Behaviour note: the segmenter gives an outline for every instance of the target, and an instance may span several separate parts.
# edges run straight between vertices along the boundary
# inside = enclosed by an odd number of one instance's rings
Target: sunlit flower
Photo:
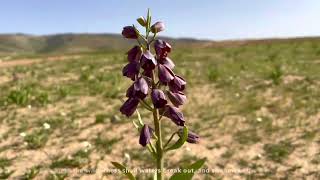
[[[165,30],[165,26],[163,22],[159,21],[160,22],[157,22],[151,26],[151,30],[153,33],[157,33]]]

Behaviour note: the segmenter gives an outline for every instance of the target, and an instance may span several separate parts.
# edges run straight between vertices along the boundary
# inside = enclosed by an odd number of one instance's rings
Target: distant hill
[[[122,51],[131,47],[135,41],[129,41],[125,39],[120,35],[112,34],[74,34],[71,33],[67,34],[63,34],[39,36],[36,36],[24,34],[0,34],[0,55],[14,55],[27,54],[32,55],[37,54],[80,53],[95,52]],[[180,39],[166,38],[162,38],[166,40],[176,48],[190,48],[195,47],[199,48],[204,47],[235,46],[247,44],[263,43],[286,42],[296,41],[295,42],[310,40],[320,42],[320,38],[318,37],[279,39],[244,40],[226,41],[218,41],[220,42],[191,39]]]
[[[53,35],[37,36],[22,34],[0,34],[0,54],[4,55],[9,54],[37,54],[41,53],[45,54],[56,53],[79,53],[92,52],[113,51],[122,50],[130,48],[135,43],[135,40],[129,40],[124,39],[121,35],[111,34],[61,34]],[[173,45],[181,47],[188,47],[201,44],[207,41],[200,41],[193,39],[182,39],[162,38],[168,41]]]

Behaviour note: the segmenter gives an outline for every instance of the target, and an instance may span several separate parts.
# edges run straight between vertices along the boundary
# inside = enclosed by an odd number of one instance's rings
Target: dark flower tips
[[[120,112],[128,117],[130,117],[135,111],[136,110],[139,103],[139,100],[136,98],[130,98],[121,106],[120,111]]]
[[[167,57],[168,53],[172,52],[171,51],[171,45],[166,42],[162,40],[159,40],[159,39],[155,41],[154,46],[155,51],[158,57],[158,58],[162,59],[166,57]]]
[[[157,64],[157,63],[154,57],[150,51],[146,51],[142,54],[141,61],[141,66],[144,70],[149,71],[153,70]]]
[[[138,98],[143,99],[147,96],[148,92],[148,87],[149,89],[147,81],[142,77],[141,77],[137,79],[133,85],[133,95]]]
[[[139,61],[141,57],[142,52],[140,47],[139,46],[135,46],[127,52],[128,61],[131,62],[135,62],[139,63]]]
[[[184,93],[180,92],[175,92],[167,91],[167,93],[168,97],[174,106],[178,107],[182,105],[186,102],[187,99]]]
[[[167,57],[158,61],[160,62],[158,63],[165,65],[171,69],[172,70],[175,66],[175,65],[171,59]]]
[[[158,75],[160,82],[163,82],[161,83],[166,84],[173,80],[175,75],[174,74],[172,70],[168,67],[166,65],[158,64]]]
[[[139,144],[143,146],[144,147],[149,143],[151,138],[152,130],[149,126],[145,124],[142,128],[140,132]]]
[[[183,91],[185,89],[186,81],[181,77],[177,75],[176,74],[173,80],[169,82],[169,86],[170,90],[174,92]]]
[[[122,31],[122,35],[126,38],[131,39],[137,39],[138,37],[138,35],[134,27],[132,26],[125,26]]]
[[[164,107],[167,103],[167,101],[165,95],[162,90],[158,89],[154,89],[151,94],[151,98],[153,103],[155,107],[156,108],[160,108]]]
[[[171,119],[176,125],[180,126],[184,126],[185,122],[183,114],[180,112],[178,108],[167,105],[166,105],[164,109],[164,116],[165,116]]]
[[[139,73],[140,66],[139,63],[135,62],[132,62],[128,64],[123,68],[122,72],[123,74],[123,76],[125,76],[133,80],[134,81],[136,77]]]

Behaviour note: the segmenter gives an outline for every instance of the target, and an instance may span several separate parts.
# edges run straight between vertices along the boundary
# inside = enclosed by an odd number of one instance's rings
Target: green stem
[[[164,177],[163,176],[164,167],[163,158],[164,154],[162,140],[161,126],[161,122],[159,118],[159,111],[158,109],[154,107],[153,110],[153,116],[155,129],[155,133],[157,137],[156,142],[156,156],[157,176],[157,180],[163,180]],[[148,23],[146,27],[146,49],[149,50],[150,50],[150,45],[152,43],[148,41],[148,39],[150,31],[150,23],[151,19],[150,10],[148,9],[147,21]],[[156,83],[155,82],[155,74],[153,70],[152,72],[152,89],[156,89],[157,87]],[[155,37],[154,36],[152,41],[153,41]]]
[[[140,103],[148,110],[152,112],[153,112],[153,108],[147,103],[143,100],[139,99]]]
[[[161,123],[159,117],[159,110],[156,108],[154,108],[153,113],[155,129],[155,133],[158,138],[156,143],[157,157],[157,180],[163,180],[163,168],[164,170],[163,163],[163,158],[164,154],[162,142],[161,125]],[[152,73],[153,89],[157,87],[155,85],[154,83],[155,79],[155,75],[153,71]]]
[[[171,141],[177,132],[176,132],[174,133],[173,133],[169,139],[163,147],[163,149],[166,149],[167,146]]]

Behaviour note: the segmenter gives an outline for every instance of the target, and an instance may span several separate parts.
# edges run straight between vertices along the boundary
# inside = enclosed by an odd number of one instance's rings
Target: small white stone
[[[30,109],[33,107],[30,105],[28,105],[27,108]]]
[[[46,123],[43,124],[44,129],[50,129],[51,128],[50,124]]]
[[[66,113],[62,111],[63,112],[60,112],[61,117],[62,116],[66,116]]]
[[[260,117],[259,116],[256,120],[259,122],[262,122],[262,118]]]
[[[240,97],[240,94],[238,93],[235,94],[236,97]]]
[[[26,133],[25,132],[21,132],[19,135],[22,137],[25,137],[26,135]]]
[[[128,153],[124,153],[124,156],[126,160],[130,161],[131,158],[129,154]]]
[[[82,144],[84,148],[89,149],[93,146],[87,141],[84,141]]]
[[[188,147],[186,147],[187,152],[188,151],[190,151],[192,150]]]
[[[260,158],[262,158],[262,155],[260,154],[256,155]]]

